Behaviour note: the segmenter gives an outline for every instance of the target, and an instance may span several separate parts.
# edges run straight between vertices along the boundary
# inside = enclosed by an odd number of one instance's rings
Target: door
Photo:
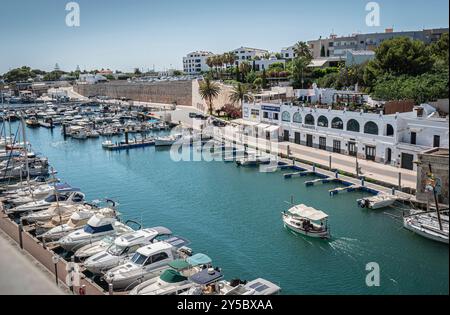
[[[401,168],[411,170],[415,169],[414,168],[414,156],[411,154],[402,153],[401,162]]]
[[[326,139],[325,137],[320,137],[319,140],[319,149],[323,150],[327,150],[327,146]]]
[[[288,130],[284,130],[284,135],[283,140],[287,142],[289,142],[289,139],[290,135]]]
[[[313,147],[313,136],[311,135],[307,135],[307,146],[309,147]]]
[[[350,142],[348,143],[348,147],[349,155],[351,156],[355,156],[356,158],[357,154],[357,150],[356,143],[354,142]]]
[[[376,155],[376,147],[370,146],[366,146],[366,159],[368,160],[375,161]]]
[[[411,144],[416,145],[417,143],[417,134],[415,132],[411,132]]]
[[[392,161],[392,149],[388,148],[387,151],[386,162],[389,163]]]
[[[433,147],[435,148],[439,148],[440,146],[440,136],[435,135],[434,138],[433,143]]]
[[[299,132],[295,132],[295,143],[297,144],[301,144],[301,134]]]
[[[341,142],[338,140],[334,140],[333,143],[333,152],[335,153],[339,153],[340,155],[341,151]]]

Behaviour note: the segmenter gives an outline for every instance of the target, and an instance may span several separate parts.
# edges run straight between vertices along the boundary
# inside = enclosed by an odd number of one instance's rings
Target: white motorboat
[[[239,159],[236,160],[236,164],[239,166],[244,166],[244,167],[261,165],[268,164],[271,162],[271,157],[266,155],[258,155],[256,156],[250,156]]]
[[[115,218],[110,217],[99,214],[96,214],[91,218],[83,229],[75,231],[62,238],[58,241],[59,245],[68,252],[74,252],[84,246],[102,239],[107,236],[115,236],[124,234],[133,231],[132,228],[120,222]]]
[[[203,254],[197,254],[186,259],[176,260],[168,264],[170,268],[166,270],[158,277],[153,278],[135,287],[129,294],[132,295],[178,295],[189,290],[191,288],[197,285],[188,279],[191,276],[211,266],[211,259],[207,256]]]
[[[189,280],[197,285],[191,287],[188,291],[181,293],[181,295],[275,295],[282,291],[280,287],[267,280],[260,278],[249,282],[238,280],[226,281],[220,279],[224,278],[220,269],[211,269],[206,269],[190,277]]]
[[[159,137],[155,139],[155,145],[156,147],[171,146],[181,139],[182,137],[182,135],[172,135],[164,137]]]
[[[85,204],[62,204],[58,203],[51,206],[47,209],[31,213],[28,215],[22,216],[22,219],[30,223],[37,223],[41,225],[44,224],[53,218],[57,216],[63,219],[70,217],[73,213],[77,211],[88,210],[92,210],[93,208],[92,206]]]
[[[163,271],[167,269],[169,263],[177,259],[183,259],[187,258],[183,247],[179,249],[167,241],[155,243],[138,249],[128,262],[120,266],[114,268],[107,272],[104,277],[107,282],[113,285],[113,290],[127,290],[132,289],[139,284],[160,275]],[[175,240],[179,247],[183,243],[181,239]]]
[[[293,207],[286,212],[283,212],[282,215],[283,222],[285,227],[299,234],[314,238],[329,239],[330,237],[330,233],[327,220],[328,220],[328,215],[321,211],[315,209],[302,204]]]
[[[82,247],[75,252],[74,256],[77,261],[84,261],[90,257],[91,257],[108,249],[114,242],[116,238],[115,236],[107,236],[102,239],[98,241],[94,242],[93,242]]]
[[[46,240],[51,241],[57,241],[71,233],[77,230],[82,229],[95,214],[100,214],[106,217],[116,218],[116,213],[113,209],[104,208],[96,211],[90,210],[83,210],[74,212],[66,223],[55,227],[51,229],[39,236]]]
[[[357,201],[359,206],[362,208],[367,208],[375,210],[384,208],[392,206],[397,200],[398,198],[394,195],[381,194],[373,197],[366,198],[360,199]]]
[[[42,200],[32,202],[13,208],[7,210],[7,214],[17,214],[45,210],[53,205],[57,205],[59,203],[64,205],[73,204],[80,204],[84,203],[85,199],[85,195],[77,189],[72,189],[71,191],[67,191],[62,193],[54,194],[49,195],[48,197]]]
[[[117,266],[121,265],[135,253],[140,248],[158,241],[162,237],[166,237],[172,235],[172,232],[168,229],[164,227],[157,227],[153,228],[145,229],[122,235],[116,238],[113,244],[106,250],[90,257],[85,261],[84,266],[87,270],[94,274],[103,274],[107,271]]]
[[[442,230],[439,224],[439,221],[435,213],[420,213],[413,215],[404,217],[404,227],[409,230],[423,237],[439,242],[449,244],[449,220],[448,216],[441,215]]]
[[[5,186],[1,188],[0,189],[2,191],[6,192],[14,190],[20,190],[25,189],[28,187],[37,187],[54,183],[58,183],[60,179],[47,179],[43,176],[39,176],[30,180],[28,183],[24,181],[18,183]]]
[[[8,203],[15,207],[36,201],[40,200],[45,199],[50,196],[56,194],[54,193],[60,194],[66,191],[72,191],[72,187],[66,184],[58,184],[54,185],[50,184],[48,185],[42,185],[37,187],[33,189],[24,189],[17,193],[12,195],[8,193]]]

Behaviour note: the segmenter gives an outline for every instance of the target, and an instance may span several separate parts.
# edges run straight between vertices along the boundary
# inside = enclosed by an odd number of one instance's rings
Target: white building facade
[[[210,68],[207,64],[207,59],[215,55],[211,52],[199,51],[195,52],[193,52],[189,54],[185,57],[183,57],[183,69],[186,74],[191,74],[193,75],[198,74],[209,71]]]
[[[412,170],[417,168],[415,162],[419,153],[434,147],[441,147],[448,148],[449,144],[448,138],[449,134],[448,119],[442,119],[418,117],[416,112],[388,115],[359,112],[353,112],[345,110],[340,111],[324,108],[297,106],[290,104],[256,103],[243,103],[243,122],[253,127],[255,123],[270,126],[267,130],[273,132],[276,128],[280,140],[340,154],[347,155]],[[248,134],[269,139],[273,134],[253,128]]]
[[[243,62],[247,62],[251,64],[252,64],[252,60],[258,57],[262,59],[265,55],[269,53],[269,51],[262,49],[251,48],[245,47],[240,47],[240,48],[233,50],[232,53],[236,55],[236,60],[235,65],[238,66]]]

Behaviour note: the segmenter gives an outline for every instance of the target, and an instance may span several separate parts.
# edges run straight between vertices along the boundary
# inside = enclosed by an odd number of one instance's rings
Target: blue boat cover
[[[209,269],[204,269],[204,270],[190,277],[189,279],[193,282],[197,284],[203,285],[207,285],[215,282],[221,279],[223,276],[221,272],[214,269],[213,273],[212,271],[211,273]]]
[[[186,259],[187,263],[188,263],[192,266],[196,266],[212,264],[210,263],[212,262],[211,258],[204,254],[203,254],[200,253]]]

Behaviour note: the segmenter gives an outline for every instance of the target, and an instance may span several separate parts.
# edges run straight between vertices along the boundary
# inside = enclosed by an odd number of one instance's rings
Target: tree
[[[294,83],[294,88],[304,88],[305,74],[307,72],[307,68],[309,65],[311,61],[312,60],[306,57],[297,57],[292,61],[290,65],[291,67],[291,78],[293,79]]]
[[[243,83],[239,83],[234,86],[229,98],[233,105],[240,103],[241,107],[244,101],[252,101],[254,97],[250,94],[248,85],[242,84]]]
[[[323,57],[326,57],[325,46],[322,45],[320,54],[322,58]]]
[[[437,64],[442,64],[448,67],[449,63],[449,33],[444,33],[441,37],[437,42],[432,44],[430,48],[432,55],[432,56]]]
[[[308,44],[305,42],[299,41],[301,42],[299,42],[295,44],[293,49],[298,59],[303,57],[308,59],[312,61],[313,57],[309,48]]]
[[[213,99],[217,98],[222,90],[218,84],[211,81],[210,78],[205,78],[205,80],[204,81],[200,83],[199,90],[200,95],[204,101],[205,100],[208,104],[209,110],[209,114],[212,115],[213,111]]]
[[[252,70],[252,66],[247,62],[241,62],[239,66],[239,70],[243,77],[244,79],[248,73]]]
[[[141,75],[142,73],[139,68],[135,68],[134,70],[134,74],[137,75]]]
[[[25,66],[11,70],[5,74],[4,75],[4,80],[9,83],[13,82],[17,82],[26,81],[30,79],[36,78],[36,74],[32,71],[30,67]]]
[[[430,70],[433,66],[433,62],[430,48],[425,45],[422,41],[416,40],[412,40],[406,37],[400,37],[384,41],[376,50],[376,55],[375,59],[369,62],[366,71],[366,76],[368,79],[389,73],[395,75],[399,76],[404,74],[409,75],[420,75]]]

